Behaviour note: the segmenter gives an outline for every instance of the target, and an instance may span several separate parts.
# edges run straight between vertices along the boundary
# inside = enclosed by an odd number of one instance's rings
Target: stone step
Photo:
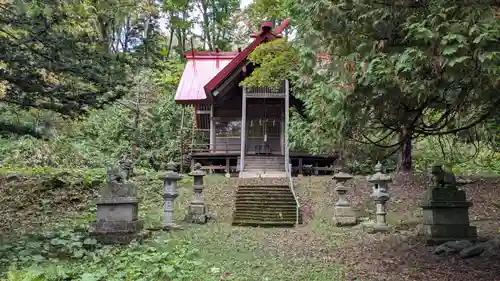
[[[283,159],[277,160],[259,159],[249,159],[245,158],[245,165],[249,164],[253,164],[272,165],[285,165],[285,160]]]
[[[285,196],[292,195],[294,194],[290,194],[287,190],[238,190],[237,193],[238,195],[245,196],[249,196],[255,194],[257,194],[261,196]]]
[[[246,156],[245,159],[245,163],[262,163],[281,164],[285,164],[285,158],[283,157],[277,158],[273,158],[262,156],[264,157],[258,157],[254,158]]]
[[[266,194],[270,193],[274,194],[278,193],[283,194],[287,193],[291,193],[289,188],[274,188],[270,187],[266,188],[250,187],[251,188],[240,188],[236,191],[238,192],[245,193],[245,194],[250,193],[261,193]]]
[[[266,171],[271,171],[275,170],[276,171],[280,171],[285,170],[285,165],[278,165],[264,164],[266,165],[258,164],[245,164],[244,170]]]
[[[257,209],[260,208],[287,208],[289,207],[295,209],[296,204],[293,200],[282,202],[284,201],[269,202],[255,201],[242,200],[235,202],[235,208],[247,208],[252,207]]]
[[[291,221],[279,220],[271,220],[267,221],[255,220],[251,220],[239,219],[237,220],[233,220],[232,225],[237,226],[243,226],[264,227],[293,227],[295,224],[295,220]]]
[[[270,170],[285,171],[285,158],[282,156],[253,156],[249,155],[245,156],[244,165],[244,170],[264,170],[262,171]],[[237,165],[239,168],[240,164],[241,158],[238,156]]]
[[[272,210],[266,209],[268,210],[260,209],[262,210],[252,209],[245,209],[239,208],[234,214],[235,216],[239,215],[252,216],[274,216],[274,215],[291,216],[295,217],[296,212],[297,214],[297,209],[288,209],[280,210],[274,209],[276,210]]]
[[[286,184],[257,184],[257,185],[250,183],[246,184],[248,185],[242,185],[238,186],[238,190],[242,190],[247,189],[247,190],[251,189],[268,190],[273,190],[277,189],[282,190],[289,190],[289,186]]]
[[[245,185],[239,185],[236,195],[235,204],[235,209],[233,213],[233,225],[260,226],[293,226],[297,217],[296,203],[293,194],[290,190],[286,179],[260,180],[245,179],[239,182],[241,183],[245,182]]]
[[[293,195],[289,192],[282,190],[284,191],[275,190],[277,191],[265,191],[254,190],[250,191],[238,191],[236,195],[244,197],[254,196],[258,198],[273,197],[278,197],[289,198],[291,195],[293,199]]]
[[[255,205],[261,205],[266,204],[272,206],[281,206],[285,205],[290,206],[295,206],[296,202],[293,200],[288,200],[284,201],[283,199],[270,200],[252,199],[237,199],[235,203],[236,208],[241,205],[239,204],[248,205],[250,204]]]
[[[265,164],[269,164],[276,165],[276,164],[281,165],[285,165],[285,161],[284,157],[283,159],[269,160],[271,159],[249,159],[245,158],[245,164],[252,163],[259,163],[265,165]]]
[[[277,205],[271,206],[268,204],[263,204],[259,205],[253,204],[239,204],[236,206],[238,210],[255,210],[256,212],[273,211],[291,211],[295,212],[296,208],[295,204],[285,205]]]
[[[235,192],[238,194],[249,194],[253,193],[266,194],[274,195],[285,194],[291,194],[290,190],[287,188],[288,189],[274,188],[263,188],[261,189],[257,188],[253,187],[255,188],[241,189],[239,189]]]
[[[249,163],[253,163],[270,164],[279,164],[283,165],[285,164],[285,160],[284,158],[280,159],[273,159],[257,158],[251,159],[253,158],[247,159],[249,158],[245,158],[245,164]]]
[[[282,214],[281,216],[277,214],[268,215],[266,214],[259,215],[251,214],[243,214],[239,213],[241,214],[236,214],[232,219],[237,221],[240,220],[264,221],[262,222],[269,221],[294,221],[297,219],[296,218],[295,214]]]
[[[256,193],[252,194],[238,194],[237,197],[237,201],[257,200],[260,201],[265,202],[280,201],[295,202],[295,200],[292,194],[271,195],[267,194],[259,194]]]
[[[239,178],[237,179],[238,183],[238,187],[259,186],[266,187],[271,186],[282,187],[286,186],[288,188],[289,181],[288,178],[284,177],[277,177],[268,178],[264,177],[260,178]]]
[[[266,165],[258,164],[245,164],[245,170],[265,171],[270,171],[274,170],[279,171],[285,170],[285,165],[278,165],[264,164]]]
[[[245,194],[252,193],[273,194],[286,194],[290,192],[290,191],[287,186],[287,188],[264,188],[253,187],[249,188],[241,188],[237,190],[237,193]]]
[[[286,157],[282,156],[278,156],[260,155],[245,155],[245,161],[247,160],[251,160],[270,161],[284,161]]]

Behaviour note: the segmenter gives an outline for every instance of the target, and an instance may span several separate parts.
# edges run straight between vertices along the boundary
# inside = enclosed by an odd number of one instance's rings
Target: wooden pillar
[[[241,128],[241,140],[240,161],[240,171],[241,173],[244,169],[244,164],[246,145],[246,116],[247,104],[246,91],[246,87],[242,87],[242,107]]]
[[[299,167],[298,168],[299,174],[303,175],[301,174],[303,174],[303,158],[299,158],[298,163]]]
[[[285,154],[285,162],[288,166],[290,161],[289,156],[289,144],[288,140],[289,120],[289,85],[288,80],[285,80],[285,130],[284,134]]]
[[[226,157],[226,174],[230,174],[231,173],[230,166],[230,158],[228,157]]]
[[[193,158],[191,158],[191,164],[190,171],[193,172],[194,170],[195,163],[195,159]]]
[[[285,111],[284,109],[281,113],[281,118],[280,127],[281,125],[280,132],[281,130],[280,136],[281,154],[284,155],[285,155],[285,141],[284,143],[285,128],[284,115],[285,115],[284,111]],[[284,99],[283,102],[284,103],[285,103]]]
[[[319,165],[317,161],[314,163],[315,171],[315,175],[318,176],[319,174],[319,169],[318,171]]]
[[[215,152],[216,133],[215,127],[216,121],[215,123],[214,110],[214,105],[212,104],[210,108],[210,152]]]

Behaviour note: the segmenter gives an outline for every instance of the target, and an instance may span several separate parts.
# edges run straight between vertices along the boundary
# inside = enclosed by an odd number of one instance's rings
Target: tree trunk
[[[405,127],[403,129],[400,136],[402,142],[401,143],[400,155],[399,170],[401,172],[411,172],[412,170],[412,136]]]

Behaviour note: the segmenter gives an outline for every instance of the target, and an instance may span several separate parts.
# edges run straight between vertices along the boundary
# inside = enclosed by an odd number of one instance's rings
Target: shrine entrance
[[[284,125],[283,121],[284,109],[283,99],[248,99],[246,128],[247,129],[246,152],[248,154],[274,155],[283,155],[284,151]]]

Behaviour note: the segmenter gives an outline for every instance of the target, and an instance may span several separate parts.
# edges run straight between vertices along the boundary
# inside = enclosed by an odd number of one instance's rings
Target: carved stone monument
[[[334,173],[333,178],[336,182],[336,186],[335,190],[338,195],[338,200],[335,205],[335,213],[334,218],[336,226],[351,226],[357,224],[355,213],[350,204],[347,200],[346,195],[348,189],[345,185],[345,182],[352,179],[353,176],[340,170],[335,174]]]
[[[207,223],[210,218],[207,207],[203,201],[202,194],[204,188],[203,181],[203,177],[207,174],[201,170],[201,164],[197,162],[194,166],[194,170],[190,174],[193,178],[194,182],[193,186],[194,194],[194,199],[191,201],[186,219],[186,221],[194,223],[203,224]]]
[[[182,175],[175,173],[176,164],[172,162],[168,162],[166,166],[167,171],[165,175],[161,176],[160,179],[162,179],[164,183],[164,196],[163,194],[164,202],[164,212],[163,229],[179,229],[180,227],[173,223],[174,205],[174,200],[178,197],[177,188],[177,182],[182,179]]]
[[[422,233],[426,239],[427,244],[432,245],[438,244],[449,241],[464,240],[476,241],[477,237],[477,230],[475,226],[470,226],[469,221],[468,209],[472,206],[471,202],[467,201],[465,191],[457,188],[457,184],[455,176],[450,172],[444,171],[441,165],[433,165],[431,172],[433,179],[434,187],[424,193],[421,206],[423,209],[423,226]]]
[[[138,205],[139,201],[136,195],[136,189],[134,185],[128,181],[130,174],[130,170],[118,169],[114,169],[110,167],[108,169],[108,184],[101,189],[100,196],[96,203],[97,207],[96,221],[90,225],[90,233],[96,237],[101,243],[128,243],[133,239],[138,237],[138,235],[143,228],[143,222],[138,219]]]
[[[388,183],[392,182],[392,178],[388,175],[382,172],[382,165],[379,161],[374,168],[375,174],[374,174],[368,178],[368,182],[373,183],[373,189],[371,195],[375,202],[376,206],[376,219],[375,223],[371,227],[371,231],[376,232],[386,232],[391,228],[387,225],[386,214],[386,203],[390,198]]]
[[[133,162],[130,158],[128,154],[125,154],[119,162],[120,170],[125,181],[129,181],[133,174]]]

